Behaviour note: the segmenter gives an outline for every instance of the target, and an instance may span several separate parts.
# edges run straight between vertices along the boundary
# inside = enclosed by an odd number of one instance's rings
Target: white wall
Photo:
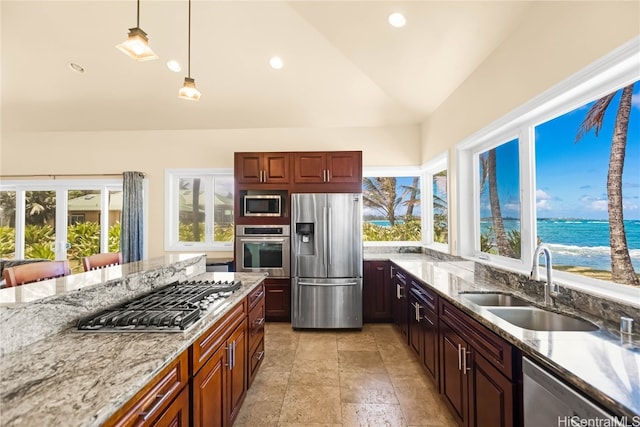
[[[451,193],[449,197],[451,218],[456,218],[455,154],[453,149],[456,144],[592,63],[640,34],[640,2],[598,2],[578,1],[577,2],[537,2],[531,9],[526,18],[510,37],[486,59],[481,65],[422,125],[422,162],[425,163],[444,152],[449,153],[449,171]],[[457,235],[454,222],[450,229],[450,238],[455,250]]]
[[[291,151],[362,150],[364,166],[416,166],[420,158],[420,127],[415,125],[383,128],[294,129],[191,130],[177,131],[115,132],[54,132],[5,134],[0,143],[0,175],[25,174],[118,174],[126,170],[144,171],[149,181],[149,257],[163,254],[164,240],[164,171],[168,168],[233,168],[233,153],[237,151]]]

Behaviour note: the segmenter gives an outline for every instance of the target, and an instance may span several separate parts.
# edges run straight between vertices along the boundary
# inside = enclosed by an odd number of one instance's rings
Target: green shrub
[[[0,227],[0,257],[6,258],[15,256],[15,228],[6,226],[2,226],[4,227]]]

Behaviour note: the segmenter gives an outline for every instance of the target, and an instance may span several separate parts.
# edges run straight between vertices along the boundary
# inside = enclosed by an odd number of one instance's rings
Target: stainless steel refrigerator
[[[362,276],[363,264],[362,253],[363,249],[362,234],[362,194],[333,193],[331,194],[292,194],[291,217],[292,328],[362,328]]]

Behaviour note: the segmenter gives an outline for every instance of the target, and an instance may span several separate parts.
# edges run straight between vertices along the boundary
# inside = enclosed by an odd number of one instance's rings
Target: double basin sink
[[[534,306],[529,302],[523,299],[513,295],[498,293],[463,293],[460,297],[479,306],[486,307],[489,312],[514,325],[524,329],[539,331],[594,331],[600,329],[596,325],[586,320],[542,309]]]

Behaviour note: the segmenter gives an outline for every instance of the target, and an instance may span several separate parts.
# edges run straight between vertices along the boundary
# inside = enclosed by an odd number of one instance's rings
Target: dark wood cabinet
[[[365,323],[382,322],[389,322],[393,319],[391,304],[392,298],[390,263],[389,261],[365,261],[363,269],[363,320]]]
[[[189,403],[189,391],[188,387],[185,387],[173,402],[163,413],[153,425],[156,427],[189,427],[190,423],[189,422],[190,419],[189,414],[190,410]]]
[[[362,185],[362,152],[358,151],[340,151],[338,152],[299,152],[293,153],[294,172],[293,177],[294,184],[320,184],[325,187],[317,187],[311,186],[306,188],[318,192],[324,188],[328,191],[345,192],[361,191]]]
[[[290,180],[290,153],[285,152],[267,153],[235,153],[234,162],[235,171],[234,172],[237,183],[252,184],[258,183],[269,184],[288,184]]]
[[[392,266],[392,302],[392,310],[394,323],[403,337],[408,343],[408,314],[407,275],[402,271]]]
[[[511,345],[479,324],[446,301],[442,301],[440,309],[440,387],[442,395],[459,422],[467,427],[513,427],[520,418],[519,405],[516,404],[519,377],[516,360],[517,352]]]
[[[273,278],[265,279],[265,316],[267,321],[286,322],[291,322],[291,287],[289,278],[283,279]]]
[[[437,306],[438,296],[432,291],[426,289],[412,279],[409,294],[409,344],[416,354],[422,364],[435,383],[438,384],[439,375],[438,364],[438,323]]]

